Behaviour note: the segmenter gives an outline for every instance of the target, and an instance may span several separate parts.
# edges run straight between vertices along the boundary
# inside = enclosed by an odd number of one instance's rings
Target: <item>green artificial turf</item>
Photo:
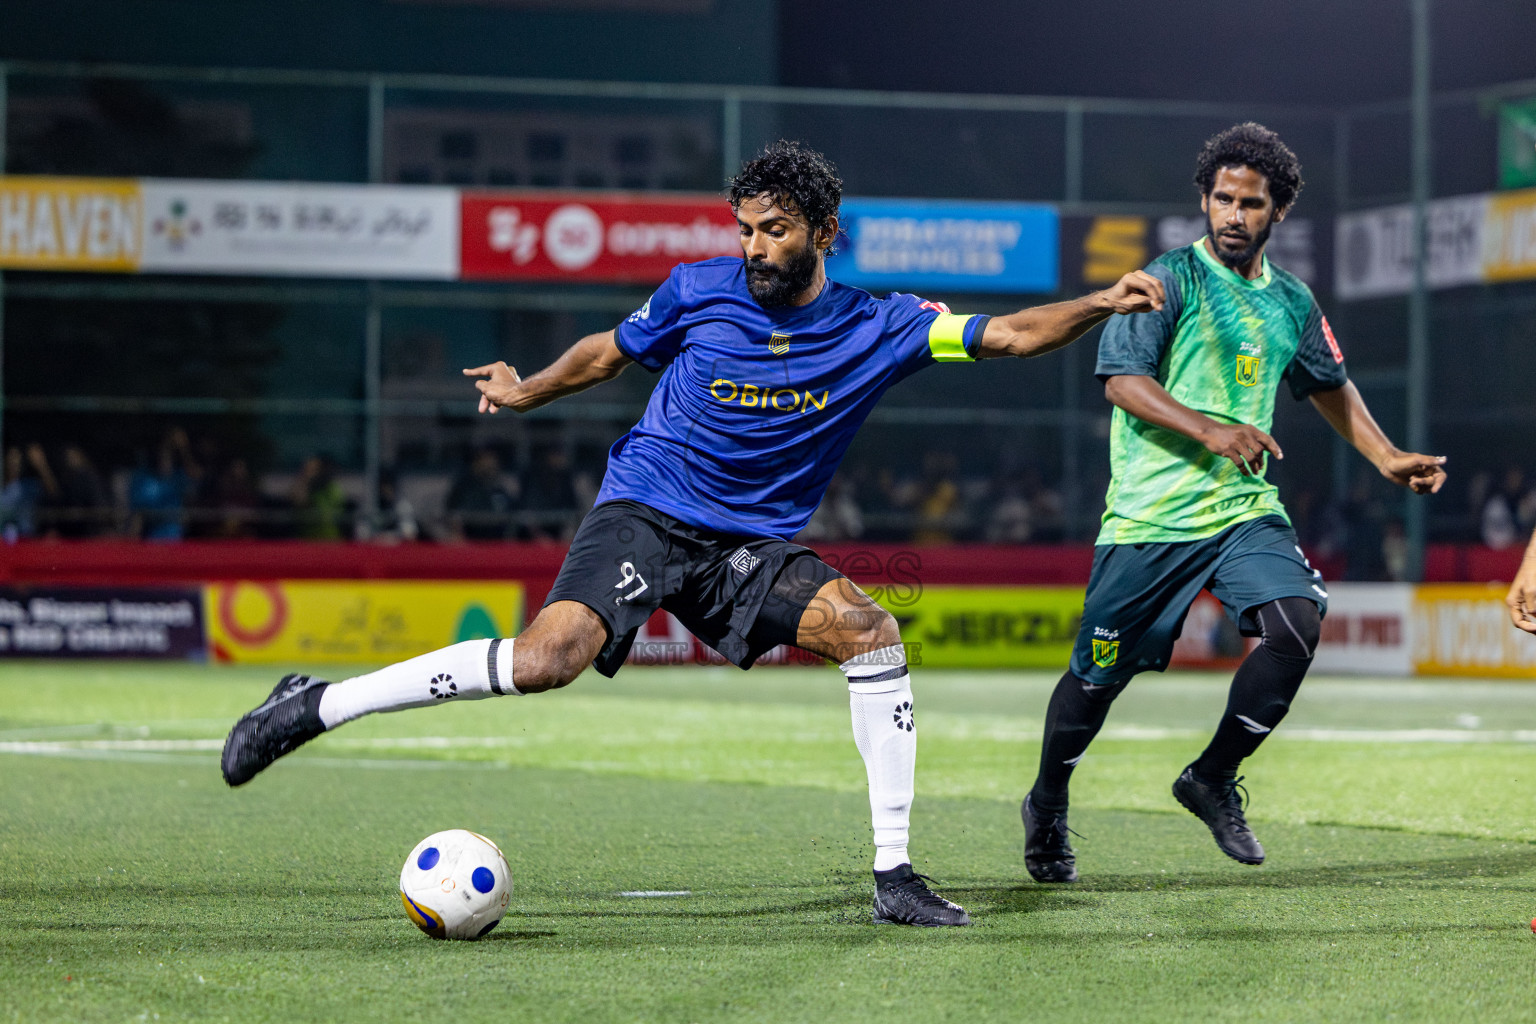
[[[1040,720],[1053,679],[1039,674],[919,672],[915,679],[921,741],[912,848],[917,865],[974,915],[974,928],[927,931],[869,925],[868,811],[841,678],[834,670],[628,670],[612,682],[588,675],[564,692],[369,717],[314,743],[237,792],[219,780],[216,751],[231,721],[268,691],[274,673],[220,667],[10,663],[0,673],[0,908],[0,1021],[212,1020],[781,1021],[1005,1020],[1214,1021],[1534,1020],[1536,888],[1536,686],[1512,683],[1310,680],[1282,731],[1246,766],[1253,826],[1271,855],[1260,869],[1226,860],[1166,788],[1202,745],[1223,704],[1225,680],[1192,675],[1142,678],[1125,694],[1076,778],[1072,818],[1083,881],[1072,887],[1038,887],[1024,875],[1017,803],[1034,772]],[[470,827],[500,842],[515,873],[511,914],[484,942],[447,944],[426,939],[404,918],[394,886],[405,854],[426,833]],[[621,892],[686,890],[690,895],[642,899]]]

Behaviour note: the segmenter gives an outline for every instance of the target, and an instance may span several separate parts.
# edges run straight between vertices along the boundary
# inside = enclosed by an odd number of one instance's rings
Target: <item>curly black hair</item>
[[[842,195],[842,182],[834,165],[823,155],[799,142],[781,139],[764,149],[760,155],[744,164],[740,172],[729,180],[729,197],[733,209],[738,209],[743,201],[767,192],[786,212],[803,214],[814,230],[825,226],[838,212]]]
[[[1218,133],[1207,140],[1198,155],[1194,181],[1202,197],[1210,194],[1218,170],[1223,167],[1247,166],[1265,176],[1276,210],[1289,209],[1303,186],[1298,159],[1274,131],[1254,122],[1244,122]]]

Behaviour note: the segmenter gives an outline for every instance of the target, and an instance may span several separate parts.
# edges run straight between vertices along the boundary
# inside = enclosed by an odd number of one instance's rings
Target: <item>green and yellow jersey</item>
[[[1125,374],[1153,376],[1177,401],[1220,422],[1249,424],[1270,432],[1278,384],[1284,379],[1298,400],[1314,392],[1338,387],[1347,382],[1343,357],[1307,284],[1264,258],[1262,275],[1250,281],[1212,256],[1202,241],[1164,253],[1146,269],[1165,285],[1167,301],[1161,311],[1112,318],[1101,338],[1096,373],[1101,380]],[[1195,440],[1114,409],[1111,434],[1111,480],[1098,544],[1183,542],[1210,537],[1237,523],[1273,514],[1286,517],[1275,486],[1259,475],[1245,476],[1229,459],[1212,454]]]

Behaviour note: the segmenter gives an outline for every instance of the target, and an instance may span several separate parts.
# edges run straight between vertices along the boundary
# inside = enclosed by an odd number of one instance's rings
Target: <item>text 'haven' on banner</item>
[[[143,239],[143,208],[139,183],[133,180],[48,177],[0,177],[0,268],[15,269],[129,272],[139,269]]]
[[[660,284],[677,264],[720,256],[740,256],[739,230],[729,202],[719,196],[641,197],[623,193],[465,192],[461,195],[461,275],[466,279],[503,280],[564,280],[651,285]]]

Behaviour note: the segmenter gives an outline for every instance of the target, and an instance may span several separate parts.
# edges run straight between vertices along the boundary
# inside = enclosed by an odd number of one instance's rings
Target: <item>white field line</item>
[[[64,739],[0,740],[0,754],[77,757],[172,755],[206,754],[222,750],[223,738],[176,739]],[[1275,737],[1288,740],[1331,743],[1536,743],[1536,730],[1397,729],[1299,728],[1277,732]],[[531,745],[526,737],[460,737],[430,736],[389,738],[335,738],[325,742],[331,748],[372,751],[401,750],[435,751],[525,748]],[[1106,728],[1100,736],[1108,740],[1149,741],[1190,738],[1204,735],[1197,730],[1134,726]],[[306,757],[310,763],[359,764],[361,759]],[[401,765],[418,766],[432,762],[420,760],[371,762],[384,766]],[[1033,741],[1037,736],[1032,730],[1027,738]]]
[[[690,890],[669,891],[649,890],[639,890],[635,891],[623,891],[618,894],[623,897],[640,898],[683,897],[693,895]]]

